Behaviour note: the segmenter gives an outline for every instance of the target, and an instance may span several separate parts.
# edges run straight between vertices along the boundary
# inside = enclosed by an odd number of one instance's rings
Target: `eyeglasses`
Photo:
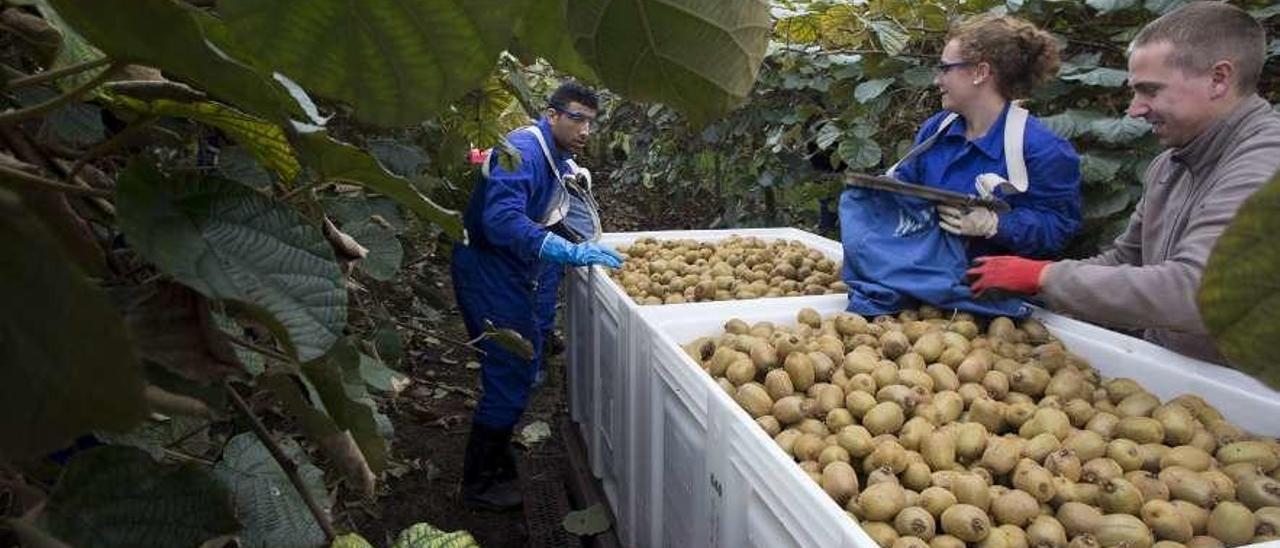
[[[935,73],[939,75],[945,74],[954,68],[976,65],[976,63],[971,61],[958,61],[960,62],[942,63],[934,66]]]
[[[562,114],[576,124],[585,124],[589,127],[596,127],[598,123],[597,119],[582,112],[575,112],[553,105],[552,104],[551,108]]]

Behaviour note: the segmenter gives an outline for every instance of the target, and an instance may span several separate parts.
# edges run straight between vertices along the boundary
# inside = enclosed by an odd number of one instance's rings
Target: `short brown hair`
[[[957,40],[966,61],[988,63],[995,71],[998,91],[1007,99],[1025,98],[1033,88],[1056,75],[1060,65],[1058,43],[1049,33],[1024,20],[1008,16],[983,15],[963,21],[952,29],[946,41]]]
[[[1168,62],[1173,66],[1190,73],[1203,74],[1209,71],[1215,63],[1224,60],[1231,62],[1236,69],[1236,82],[1242,95],[1256,92],[1265,59],[1265,33],[1261,25],[1245,11],[1237,7],[1217,1],[1199,1],[1186,5],[1164,15],[1145,26],[1134,39],[1129,50],[1145,45],[1166,42],[1174,48]]]

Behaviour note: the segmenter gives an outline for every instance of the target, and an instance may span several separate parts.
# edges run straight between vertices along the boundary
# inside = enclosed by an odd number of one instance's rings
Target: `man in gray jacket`
[[[1211,340],[1197,308],[1196,295],[1211,250],[1244,201],[1265,184],[1280,167],[1280,116],[1256,91],[1264,61],[1265,35],[1259,23],[1241,9],[1219,2],[1195,2],[1163,16],[1143,28],[1129,48],[1129,86],[1134,94],[1127,115],[1145,119],[1166,150],[1151,163],[1144,177],[1144,193],[1125,230],[1109,251],[1085,260],[1038,261],[1012,256],[983,257],[969,273],[975,293],[998,290],[1040,295],[1051,309],[1091,322],[1121,328],[1142,329],[1146,339],[1180,353],[1209,361],[1226,362]]]

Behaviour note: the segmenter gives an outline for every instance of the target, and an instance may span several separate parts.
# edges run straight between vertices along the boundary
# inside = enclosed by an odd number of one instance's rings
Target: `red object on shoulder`
[[[478,148],[471,148],[467,157],[468,163],[475,165],[479,165],[484,163],[487,156],[486,151]]]

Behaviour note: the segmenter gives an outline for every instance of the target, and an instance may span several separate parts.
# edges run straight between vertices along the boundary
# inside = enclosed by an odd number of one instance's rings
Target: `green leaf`
[[[859,84],[854,91],[854,97],[860,103],[865,103],[880,96],[896,80],[893,78],[884,78],[865,81]]]
[[[407,126],[431,117],[478,84],[490,73],[499,52],[509,45],[516,21],[526,12],[527,0],[367,0],[355,3],[343,0],[222,0],[218,9],[239,45],[274,69],[288,76],[312,92],[352,104],[359,119],[384,126]]]
[[[1086,5],[1096,10],[1101,14],[1127,9],[1137,5],[1137,0],[1086,0]]]
[[[501,347],[524,360],[531,360],[534,356],[534,349],[531,342],[524,338],[515,330],[508,328],[498,328],[489,320],[485,318],[485,327],[484,336],[491,338]]]
[[[1085,153],[1080,155],[1082,178],[1087,183],[1112,185],[1115,181],[1115,177],[1124,166],[1124,159],[1096,153]]]
[[[335,218],[341,225],[341,230],[353,238],[368,250],[368,254],[356,264],[358,268],[376,280],[387,281],[393,278],[400,268],[404,253],[403,247],[392,225],[380,216],[375,217],[368,198],[324,200],[326,209],[333,212]],[[330,206],[339,203],[337,207]]]
[[[31,3],[37,7],[43,18],[47,21],[62,34],[62,44],[54,62],[50,69],[60,68],[104,57],[104,54],[68,25],[52,6],[49,0],[35,0]],[[61,78],[57,81],[57,85],[63,90],[69,90],[94,78],[107,68],[101,67]]]
[[[296,211],[245,186],[216,178],[168,178],[146,163],[137,163],[120,176],[118,193],[121,227],[131,245],[160,269],[209,298],[234,300],[264,310],[284,328],[300,360],[309,360],[323,355],[339,336],[346,323],[346,289],[331,247],[318,228],[305,221]]]
[[[567,531],[576,535],[585,536],[598,534],[607,530],[612,526],[607,509],[599,502],[585,509],[571,512],[564,517],[562,524]]]
[[[1144,8],[1155,14],[1162,15],[1191,2],[1193,0],[1144,0]]]
[[[252,377],[256,377],[265,371],[265,357],[257,352],[234,344],[233,349],[239,361],[243,364],[245,369]],[[233,319],[225,314],[215,311],[212,314],[214,321],[222,332],[230,337],[245,338],[245,329]]]
[[[1144,120],[1127,116],[1113,119],[1105,118],[1093,121],[1090,125],[1090,132],[1103,142],[1110,144],[1124,144],[1132,142],[1145,135],[1150,131],[1151,125]]]
[[[1273,4],[1269,6],[1249,11],[1250,15],[1259,21],[1263,21],[1280,14],[1280,4]]]
[[[301,496],[270,452],[251,431],[233,436],[224,449],[222,458],[214,468],[214,472],[233,495],[239,516],[245,525],[240,538],[247,548],[308,548],[324,543],[325,535],[313,518]],[[279,438],[278,442],[287,457],[297,465],[298,473],[311,496],[326,510],[333,506],[325,486],[323,471],[309,462],[304,451],[290,438]]]
[[[585,81],[597,81],[598,77],[594,71],[574,48],[573,40],[565,30],[569,26],[566,18],[567,8],[567,0],[533,1],[515,31],[516,39],[519,50],[545,59],[558,69]]]
[[[41,136],[46,140],[55,140],[77,148],[91,145],[105,139],[105,129],[102,119],[102,111],[99,107],[85,103],[73,102],[61,108],[56,109],[45,118],[40,130]]]
[[[906,29],[896,22],[885,20],[879,20],[870,22],[869,26],[875,34],[881,46],[889,56],[897,55],[905,50],[910,40],[910,35]]]
[[[384,365],[380,360],[361,353],[359,357],[359,366],[360,376],[369,387],[381,392],[397,394],[405,388],[410,382],[408,378]]]
[[[317,170],[327,180],[340,180],[361,186],[390,198],[426,220],[435,224],[453,239],[465,241],[461,215],[457,212],[443,207],[416,191],[407,180],[395,176],[388,172],[372,157],[354,146],[334,140],[323,131],[313,127],[303,127],[296,142],[297,149],[309,166]]]
[[[882,154],[881,148],[874,140],[860,137],[847,137],[840,142],[837,153],[842,160],[851,167],[862,169],[874,167],[880,163]]]
[[[393,322],[385,322],[379,321],[378,326],[373,335],[373,340],[379,355],[385,363],[396,366],[400,363],[404,356],[404,350],[402,337]]]
[[[1131,197],[1129,190],[1122,186],[1117,188],[1086,189],[1084,193],[1084,206],[1082,214],[1083,218],[1087,220],[1105,219],[1123,211],[1130,205]]]
[[[1199,310],[1217,346],[1233,366],[1251,375],[1274,389],[1280,389],[1280,369],[1275,358],[1274,343],[1280,339],[1280,244],[1275,237],[1280,228],[1280,171],[1267,184],[1246,200],[1232,222],[1218,240],[1207,264],[1198,297]]]
[[[380,433],[376,418],[376,406],[365,389],[365,382],[360,373],[360,354],[349,342],[343,341],[322,359],[303,364],[303,372],[307,380],[311,382],[329,415],[340,429],[350,431],[365,458],[370,469],[376,474],[385,469],[388,452],[387,441]]]
[[[1101,120],[1105,117],[1098,112],[1078,109],[1070,109],[1064,112],[1041,118],[1041,122],[1057,135],[1065,139],[1073,139],[1084,135],[1090,131],[1094,122]]]
[[[45,528],[72,546],[116,547],[127,548],[194,546],[216,536],[236,532],[239,528],[230,495],[206,469],[194,464],[160,465],[138,448],[104,445],[76,455],[69,463],[50,498],[41,519]]]
[[[262,165],[274,172],[283,182],[291,182],[301,169],[297,159],[281,127],[222,104],[207,102],[191,103],[160,99],[148,102],[122,95],[113,95],[108,98],[112,103],[135,112],[157,116],[169,116],[191,119],[220,129],[242,146]]]
[[[115,60],[152,66],[195,85],[222,100],[272,120],[283,121],[291,114],[303,115],[297,103],[273,81],[245,65],[227,56],[208,41],[194,15],[195,10],[168,0],[49,0],[66,21],[91,42],[100,48]]]
[[[370,139],[366,145],[370,154],[389,172],[399,177],[412,178],[421,174],[430,161],[426,152],[419,147],[402,143],[389,139]]]
[[[337,536],[329,548],[374,548],[366,539],[355,533],[351,533]]]
[[[144,450],[154,459],[160,459],[165,456],[164,448],[173,448],[190,455],[202,456],[214,448],[208,433],[209,420],[195,417],[175,416],[171,417],[149,419],[135,429],[119,434],[95,432],[95,436],[112,445],[127,445]]]
[[[451,532],[444,532],[427,523],[418,523],[402,531],[396,541],[390,548],[476,548],[480,546],[469,533],[463,530]]]
[[[909,86],[915,88],[928,88],[932,86],[934,77],[934,73],[933,69],[926,67],[913,67],[903,72],[901,76],[904,82]]]
[[[761,0],[726,2],[719,0],[568,0],[568,27],[577,50],[595,70],[606,87],[632,100],[662,102],[674,107],[686,115],[695,126],[701,126],[745,102],[754,84],[768,45],[771,25],[768,3]]]
[[[0,188],[0,284],[5,294],[0,299],[0,398],[0,454],[11,462],[39,456],[64,447],[79,435],[95,429],[126,431],[145,417],[142,370],[120,317],[105,297],[73,265],[56,240],[36,217],[20,206],[14,195]]]
[[[1113,88],[1122,87],[1126,84],[1128,76],[1128,71],[1109,68],[1098,68],[1074,74],[1062,75],[1061,79],[1069,81],[1076,81],[1090,86],[1111,87]]]
[[[249,151],[243,146],[227,146],[220,151],[216,167],[216,174],[222,177],[245,185],[258,190],[269,189],[273,183],[273,177],[270,172],[263,168]]]

